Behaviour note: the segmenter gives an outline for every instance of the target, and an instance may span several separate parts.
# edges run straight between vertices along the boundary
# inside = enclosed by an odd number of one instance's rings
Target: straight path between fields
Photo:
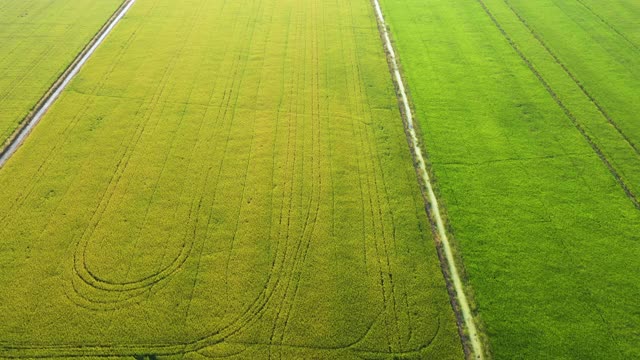
[[[35,112],[30,113],[25,119],[22,124],[9,139],[6,144],[0,151],[0,168],[2,168],[12,155],[13,155],[63,91],[84,65],[95,51],[135,2],[135,0],[125,0],[118,9],[78,55],[67,69],[56,81],[35,106]]]
[[[413,117],[396,57],[378,0],[373,0],[381,34],[393,74],[393,79],[397,87],[397,92],[403,107],[402,111],[409,143],[413,154],[417,172],[424,186],[423,191],[428,206],[431,224],[435,224],[437,236],[441,243],[445,262],[453,286],[455,294],[454,301],[458,303],[460,309],[453,309],[459,311],[464,323],[460,324],[466,331],[471,348],[470,357],[474,359],[483,359],[483,352],[480,337],[476,328],[471,310],[457,269],[455,260],[444,224],[440,213],[438,201],[433,189],[424,158],[414,126]]]

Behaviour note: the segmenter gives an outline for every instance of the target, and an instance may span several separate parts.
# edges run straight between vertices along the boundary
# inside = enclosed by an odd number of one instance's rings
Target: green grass
[[[429,227],[370,2],[260,0],[251,2],[198,0],[138,0],[0,174],[0,357],[154,355],[195,359],[227,356],[246,359],[285,358],[462,359],[462,347]]]
[[[113,13],[123,1],[120,0],[75,0],[71,1],[59,0],[42,1],[4,0],[0,5],[0,146],[9,138],[42,96]]]
[[[636,308],[640,292],[640,213],[621,186],[623,182],[633,196],[640,194],[640,159],[630,143],[640,144],[637,101],[640,90],[636,29],[631,25],[640,12],[632,1],[614,1],[606,12],[609,3],[583,0],[592,10],[572,1],[446,1],[442,0],[412,1],[382,0],[382,4],[394,38],[421,127],[425,145],[454,236],[495,359],[627,359],[640,357],[640,314]],[[615,9],[626,8],[636,12],[617,16]],[[604,113],[618,125],[618,132]]]

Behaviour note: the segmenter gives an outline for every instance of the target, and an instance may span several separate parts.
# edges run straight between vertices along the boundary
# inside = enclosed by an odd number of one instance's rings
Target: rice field
[[[0,4],[0,143],[4,143],[15,131],[47,90],[119,6],[122,0],[102,0],[98,1],[84,0],[63,1],[59,0],[40,1],[4,0]]]
[[[412,162],[371,3],[358,2],[263,0],[239,2],[201,0],[138,0],[0,173],[0,358],[54,357],[295,359],[407,358],[464,359],[463,347]]]
[[[637,21],[640,9],[634,1],[557,1],[545,0],[409,1],[381,0],[401,60],[441,200],[446,208],[449,226],[457,245],[457,254],[462,261],[490,356],[497,359],[626,359],[639,358],[640,318],[636,305],[640,294],[639,210],[640,172],[638,108],[640,64]]]
[[[0,359],[400,359],[640,359],[640,122],[640,3],[633,0],[372,0],[248,0],[136,0],[16,151],[0,168]],[[9,0],[0,2],[0,143],[7,144],[71,63],[123,6],[123,0]]]

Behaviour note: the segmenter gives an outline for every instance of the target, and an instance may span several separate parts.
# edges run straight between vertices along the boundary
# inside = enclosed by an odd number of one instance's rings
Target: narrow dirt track
[[[457,268],[443,220],[440,214],[439,205],[431,183],[424,158],[414,126],[413,117],[396,57],[390,38],[381,8],[378,0],[373,1],[381,34],[388,57],[399,97],[402,103],[405,123],[405,129],[408,133],[408,138],[420,178],[424,184],[432,221],[436,227],[438,238],[442,245],[443,253],[446,261],[443,265],[447,267],[455,292],[456,301],[459,305],[459,309],[469,341],[472,352],[469,356],[473,359],[483,360],[483,352],[482,345],[463,287]]]
[[[3,149],[0,149],[0,169],[9,159],[17,150],[27,137],[75,76],[76,76],[82,67],[89,59],[95,51],[117,24],[124,16],[135,2],[135,0],[126,0],[123,4],[91,40],[82,52],[78,55],[67,69],[38,103],[32,116],[28,116]]]

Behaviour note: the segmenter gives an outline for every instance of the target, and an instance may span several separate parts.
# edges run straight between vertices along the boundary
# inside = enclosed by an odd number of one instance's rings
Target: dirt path
[[[413,117],[392,44],[387,29],[386,23],[378,0],[373,0],[379,26],[392,71],[398,94],[402,103],[405,120],[405,129],[408,133],[408,138],[414,157],[419,175],[424,185],[430,208],[431,221],[435,224],[439,240],[441,243],[446,267],[450,275],[459,309],[471,347],[470,358],[481,360],[483,356],[482,344],[476,328],[457,268],[443,220],[440,214],[439,205],[433,189],[424,158],[414,126]]]
[[[53,104],[70,82],[73,79],[95,51],[135,2],[135,0],[126,0],[120,7],[74,60],[68,68],[52,86],[38,103],[35,108],[35,112],[30,113],[25,119],[23,123],[0,151],[0,168],[2,168],[7,161],[17,150],[44,115]]]

